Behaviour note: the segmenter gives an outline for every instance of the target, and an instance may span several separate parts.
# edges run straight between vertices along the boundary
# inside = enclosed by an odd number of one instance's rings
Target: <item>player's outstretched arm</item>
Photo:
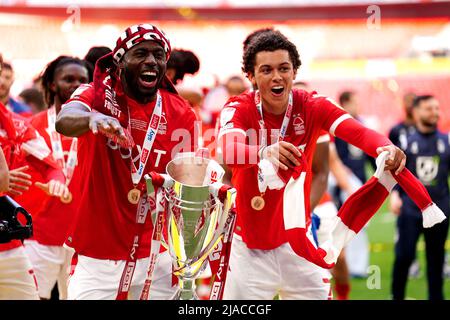
[[[58,115],[56,123],[56,130],[63,135],[73,137],[78,137],[91,130],[93,134],[101,133],[108,135],[114,135],[118,137],[119,142],[127,140],[124,130],[117,119],[98,112],[91,112],[82,104],[75,101],[71,101],[65,106]]]
[[[368,154],[373,157],[377,157],[377,155],[384,151],[389,151],[389,157],[386,162],[386,170],[394,170],[396,174],[400,173],[405,167],[406,161],[406,156],[402,150],[394,145],[388,138],[371,129],[367,128],[353,118],[349,118],[339,124],[334,131],[335,136],[340,138],[349,143],[359,148]]]
[[[55,126],[56,127],[56,131],[66,136],[73,137],[77,137],[89,131],[90,130],[89,125],[90,121],[91,113],[87,108],[80,103],[76,102],[69,102],[58,114]]]

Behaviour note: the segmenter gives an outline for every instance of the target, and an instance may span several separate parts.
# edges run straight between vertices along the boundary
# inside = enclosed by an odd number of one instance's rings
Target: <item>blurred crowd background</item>
[[[231,76],[242,76],[241,67],[242,42],[250,32],[261,27],[274,26],[288,36],[299,47],[302,63],[297,79],[310,83],[310,88],[336,99],[342,90],[354,90],[360,99],[360,114],[371,118],[374,126],[386,133],[402,116],[402,96],[411,91],[417,94],[432,93],[438,98],[442,106],[450,104],[450,92],[448,88],[450,73],[450,9],[445,1],[357,1],[333,0],[310,1],[300,0],[295,1],[267,0],[262,7],[258,1],[217,0],[213,1],[184,0],[148,1],[87,1],[1,0],[0,5],[0,51],[14,67],[15,80],[10,92],[17,97],[23,90],[32,86],[34,80],[48,62],[62,54],[84,57],[91,46],[114,47],[114,41],[123,29],[132,24],[144,21],[153,21],[169,34],[174,47],[192,51],[200,60],[200,69],[194,76],[186,75],[182,86],[199,92],[203,95],[210,89],[225,83]],[[450,129],[450,112],[448,108],[442,108],[441,128]]]

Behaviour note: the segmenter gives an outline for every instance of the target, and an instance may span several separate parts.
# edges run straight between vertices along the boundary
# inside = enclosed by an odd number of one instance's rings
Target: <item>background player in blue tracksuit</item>
[[[406,167],[424,184],[433,200],[448,217],[450,211],[448,177],[450,165],[450,148],[449,135],[436,129],[439,118],[439,103],[432,95],[416,96],[413,105],[413,111],[416,124],[416,132],[408,136],[405,151],[407,158]],[[409,267],[415,258],[417,241],[421,233],[424,234],[426,249],[428,296],[431,300],[443,299],[443,273],[445,246],[449,224],[447,220],[428,229],[423,229],[421,212],[416,206],[402,191],[400,194],[402,202],[400,213],[397,221],[398,237],[395,247],[395,256],[392,287],[393,299],[404,299]]]
[[[355,184],[355,189],[363,184],[367,181],[366,172],[366,165],[368,161],[375,165],[374,159],[367,155],[360,149],[336,137],[335,144],[337,153],[342,162],[352,173],[350,183]],[[365,277],[367,274],[367,269],[369,265],[369,241],[366,229],[365,227],[346,247],[346,258],[349,272],[352,277]],[[355,119],[360,120],[358,116],[358,101],[355,93],[351,91],[344,91],[339,96],[339,104]],[[339,209],[348,196],[337,187],[331,192],[334,199]]]
[[[410,92],[405,94],[403,98],[403,106],[405,114],[405,119],[393,127],[390,131],[388,136],[391,141],[400,148],[405,149],[406,147],[407,136],[415,132],[415,125],[413,117],[413,103],[416,96],[414,93]]]

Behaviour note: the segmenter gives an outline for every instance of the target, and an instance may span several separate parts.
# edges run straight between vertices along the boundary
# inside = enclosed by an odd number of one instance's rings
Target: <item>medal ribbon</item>
[[[233,209],[229,211],[229,216],[227,220],[227,224],[224,235],[221,240],[222,247],[219,258],[215,260],[211,259],[211,255],[209,256],[209,260],[211,271],[214,276],[211,280],[215,280],[214,281],[211,286],[210,296],[209,299],[212,300],[222,300],[226,279],[229,266],[229,262],[231,249],[232,241],[236,219],[236,214]]]
[[[47,113],[48,127],[46,131],[49,135],[51,143],[53,157],[63,171],[66,178],[66,187],[70,184],[71,178],[72,180],[74,170],[77,164],[77,159],[78,139],[73,137],[71,144],[67,161],[67,163],[65,162],[61,139],[61,135],[57,132],[55,128],[56,118],[56,107],[51,107]]]
[[[140,182],[144,170],[150,155],[151,150],[156,138],[162,112],[162,100],[161,96],[158,90],[157,94],[157,98],[153,113],[150,119],[144,140],[142,148],[139,159],[139,168],[136,168],[132,157],[131,164],[131,175],[132,181],[135,186]],[[131,124],[130,113],[128,109],[129,127],[129,131],[131,135]]]
[[[254,99],[257,110],[259,114],[259,122],[261,134],[260,135],[260,146],[267,146],[267,130],[264,122],[263,115],[262,101],[259,90],[256,89]],[[278,138],[278,142],[283,141],[286,135],[293,109],[293,96],[292,91],[289,94],[288,105],[284,115],[283,121],[280,130]],[[260,168],[258,168],[258,184],[259,190],[262,195],[266,190],[267,186],[263,183],[264,179]]]
[[[132,246],[122,274],[117,295],[115,300],[126,300],[128,295],[136,265],[136,255],[140,242],[141,237],[144,230],[145,223],[150,206],[147,196],[139,198],[136,217],[137,231],[134,237]],[[131,160],[131,175],[132,181],[135,186],[140,182],[143,172],[148,160],[153,144],[156,139],[157,132],[162,112],[162,99],[158,90],[157,95],[156,104],[149,122],[139,159],[139,168],[137,169],[133,161],[133,157]],[[149,284],[146,279],[147,292],[142,291],[141,298],[148,296],[148,293],[151,282]],[[129,109],[128,110],[128,130],[131,135],[131,121]],[[157,253],[152,262],[151,268],[154,268],[154,264],[156,263]],[[155,246],[154,239],[152,239],[152,252],[156,251],[153,247]],[[157,216],[157,224],[159,221],[159,216]],[[155,235],[155,231],[154,229],[153,235]],[[152,269],[150,273],[154,273]]]
[[[156,219],[154,227],[152,236],[150,258],[149,265],[147,271],[147,276],[141,293],[140,300],[148,300],[149,298],[150,290],[153,279],[153,274],[159,254],[160,250],[162,234],[164,223],[164,205],[165,201],[162,188],[155,188],[156,212]]]
[[[282,141],[285,138],[288,126],[289,126],[290,119],[292,115],[293,107],[293,95],[291,90],[289,95],[288,104],[280,130],[278,138],[278,141]],[[254,97],[256,107],[260,117],[259,122],[260,127],[263,132],[267,130],[263,119],[263,113],[262,102],[259,91],[258,89],[255,93],[255,99]],[[265,134],[261,134],[261,146],[267,146],[267,137]]]
[[[53,105],[47,112],[48,127],[47,131],[49,135],[51,143],[53,157],[58,164],[61,169],[65,172],[65,163],[60,134],[55,130],[56,116],[56,109]]]
[[[144,230],[145,223],[148,213],[150,209],[150,204],[147,197],[146,196],[140,197],[136,214],[136,219],[137,231],[133,239],[133,243],[122,274],[117,295],[116,300],[128,300],[128,293],[132,283],[132,280],[136,265],[137,257],[136,257],[138,249],[140,244],[141,236]]]

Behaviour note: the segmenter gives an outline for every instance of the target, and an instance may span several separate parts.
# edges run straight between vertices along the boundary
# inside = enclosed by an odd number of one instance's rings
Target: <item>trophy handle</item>
[[[146,181],[147,193],[147,197],[154,193],[156,206],[155,215],[151,214],[152,223],[155,225],[158,214],[160,210],[167,212],[167,204],[164,200],[164,206],[165,207],[161,208],[160,198],[157,193],[164,192],[164,188],[170,188],[174,183],[173,179],[171,179],[169,175],[165,174],[159,174],[153,171],[143,177]],[[161,244],[168,250],[168,245],[163,233],[161,236]],[[159,192],[155,192],[157,188]]]
[[[208,245],[202,250],[197,261],[201,261],[207,258],[213,248],[216,247],[221,238],[224,234],[226,230],[225,231],[226,222],[230,213],[230,211],[236,199],[236,189],[226,185],[219,182],[217,182],[210,185],[210,192],[216,199],[216,201],[220,201],[223,205],[222,213],[219,216],[218,228],[216,229],[212,238]]]

